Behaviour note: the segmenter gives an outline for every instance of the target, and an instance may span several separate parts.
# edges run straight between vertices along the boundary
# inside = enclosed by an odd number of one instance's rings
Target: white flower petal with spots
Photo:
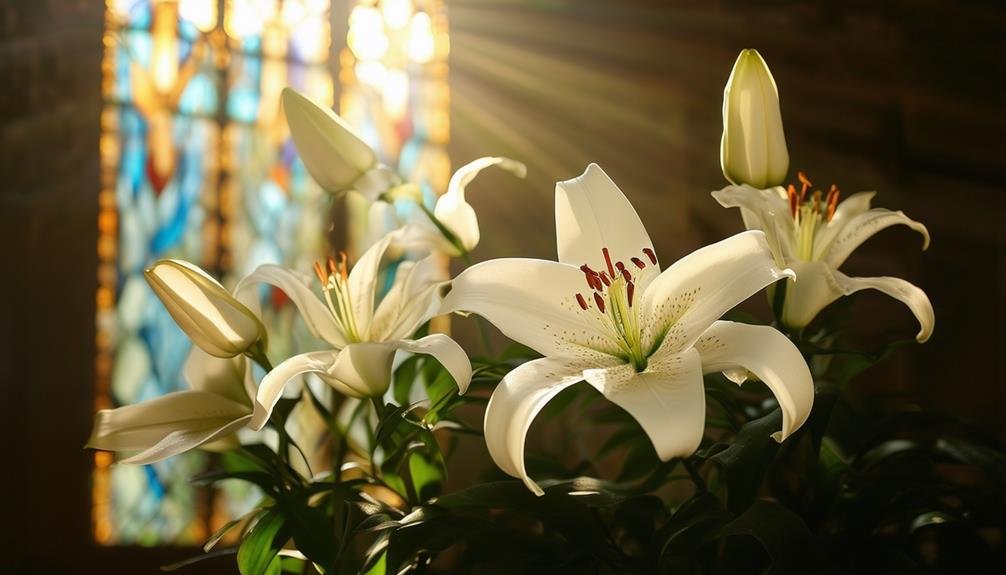
[[[541,495],[540,487],[527,475],[523,460],[524,439],[535,415],[560,390],[584,379],[640,422],[661,459],[689,456],[703,437],[705,412],[701,354],[694,345],[723,313],[773,282],[793,274],[778,267],[763,232],[742,233],[687,256],[661,273],[649,237],[628,200],[598,166],[591,164],[582,176],[556,186],[556,219],[559,262],[528,259],[495,259],[470,267],[456,277],[440,311],[474,313],[485,317],[507,336],[547,356],[516,368],[496,388],[486,412],[485,435],[490,454],[503,471],[522,479],[531,490]],[[758,348],[758,364],[751,368],[782,375],[787,380],[780,389],[800,389],[801,397],[812,396],[813,387],[808,368],[791,370],[790,361],[800,353],[779,333],[783,345]],[[800,402],[786,422],[803,421],[810,407]],[[735,345],[735,352],[743,357],[746,340]]]

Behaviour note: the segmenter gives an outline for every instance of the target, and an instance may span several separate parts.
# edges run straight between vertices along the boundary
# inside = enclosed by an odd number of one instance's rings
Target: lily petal
[[[873,235],[886,228],[898,224],[905,225],[923,235],[923,250],[928,248],[930,238],[927,228],[921,223],[911,219],[902,212],[876,208],[851,218],[842,229],[828,245],[823,248],[822,257],[831,267],[838,268],[856,248]]]
[[[192,390],[171,393],[151,400],[110,410],[101,410],[96,414],[93,429],[87,447],[111,451],[144,451],[124,461],[128,463],[150,463],[193,448],[244,426],[250,417],[250,409],[246,406],[209,391]]]
[[[813,259],[821,259],[824,252],[837,235],[841,233],[851,220],[869,210],[873,198],[877,193],[873,191],[854,193],[839,203],[831,219],[820,230],[814,238],[814,246]]]
[[[507,374],[493,392],[485,412],[484,427],[486,444],[493,461],[507,474],[522,479],[526,486],[537,495],[542,495],[543,491],[527,474],[524,457],[524,447],[527,434],[535,417],[548,402],[563,390],[583,379],[582,371],[589,367],[598,367],[596,363],[573,358],[548,357],[524,363]]]
[[[432,254],[416,263],[408,261],[400,263],[395,273],[395,281],[378,306],[371,324],[371,339],[379,341],[392,341],[407,337],[414,333],[417,328],[433,316],[439,307],[442,299],[440,294],[449,279],[441,258],[436,254]]]
[[[183,375],[193,390],[211,392],[241,404],[251,406],[251,399],[244,386],[247,357],[238,357],[225,359],[215,357],[197,347],[193,347],[186,360],[183,369]]]
[[[677,261],[652,282],[643,295],[641,316],[647,322],[642,326],[644,349],[652,349],[659,345],[662,351],[676,353],[692,345],[709,326],[726,312],[770,284],[785,277],[793,277],[793,271],[777,267],[764,233],[760,231],[746,231],[697,250]]]
[[[482,262],[466,269],[452,281],[452,288],[441,305],[440,313],[465,312],[478,314],[493,324],[512,340],[525,344],[545,356],[596,357],[617,352],[617,346],[601,331],[600,314],[582,312],[575,299],[576,292],[588,292],[583,273],[577,268],[566,264],[543,260],[516,258],[507,258]]]
[[[235,289],[236,297],[260,315],[257,284],[264,283],[278,287],[286,294],[298,309],[311,334],[324,340],[336,347],[344,347],[347,343],[347,338],[335,322],[330,312],[310,287],[311,281],[310,277],[292,270],[273,264],[263,264],[239,282]]]
[[[580,177],[556,183],[555,209],[558,261],[578,267],[586,264],[597,270],[604,270],[606,265],[601,248],[607,248],[613,261],[638,257],[644,248],[652,248],[652,243],[637,213],[622,192],[600,167],[592,163]]]
[[[792,235],[793,221],[788,203],[779,193],[779,187],[760,190],[747,185],[733,185],[711,193],[714,198],[723,207],[740,207],[745,226],[749,230],[762,230],[766,235],[769,244],[779,263],[791,260],[795,252],[792,243]]]
[[[929,339],[935,327],[935,315],[931,302],[923,290],[903,279],[892,277],[850,277],[835,270],[834,276],[845,295],[866,289],[874,289],[900,301],[912,311],[920,325],[920,329],[916,336],[917,341],[921,343]]]
[[[925,342],[931,335],[936,321],[931,302],[923,290],[900,278],[886,277],[853,278],[831,268],[823,261],[814,262],[793,262],[793,268],[798,275],[799,281],[787,285],[786,297],[783,313],[783,322],[792,327],[801,328],[809,324],[822,309],[840,297],[865,289],[876,289],[904,303],[914,314],[920,325],[920,330],[915,338],[920,342]]]
[[[752,373],[765,383],[773,393],[782,410],[782,430],[772,435],[778,441],[783,441],[804,423],[810,414],[814,399],[814,383],[806,361],[791,341],[774,328],[726,321],[716,321],[695,344],[695,348],[701,355],[703,373],[730,372],[735,375],[738,367]]]
[[[258,388],[254,408],[253,417],[248,426],[255,430],[259,430],[264,427],[271,415],[273,409],[281,397],[287,383],[295,377],[305,373],[312,373],[325,374],[331,370],[340,352],[332,350],[323,350],[296,355],[279,364],[266,374]]]
[[[429,355],[436,359],[452,376],[459,388],[459,393],[463,394],[466,392],[472,376],[472,369],[470,361],[464,350],[451,338],[444,334],[432,334],[416,340],[400,340],[392,343],[396,348],[405,351]]]
[[[483,169],[493,166],[498,166],[522,178],[526,176],[526,166],[522,163],[503,157],[481,157],[463,166],[454,173],[449,182],[447,192],[438,198],[433,215],[457,237],[466,251],[470,251],[476,247],[480,239],[480,231],[475,211],[467,202],[465,196],[465,188]]]
[[[378,271],[384,255],[392,241],[399,235],[395,232],[387,234],[364,252],[349,273],[348,281],[354,317],[359,334],[363,337],[368,334],[373,315]]]
[[[584,379],[611,401],[624,409],[639,422],[650,439],[660,459],[666,461],[674,457],[687,457],[697,449],[703,436],[705,417],[705,397],[699,353],[692,348],[678,354],[659,354],[650,358],[650,363],[645,371],[637,374],[631,365],[625,364],[604,369],[589,369],[583,372]]]

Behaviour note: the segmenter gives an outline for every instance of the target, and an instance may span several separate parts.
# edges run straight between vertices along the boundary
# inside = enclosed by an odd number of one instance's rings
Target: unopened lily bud
[[[789,165],[789,159],[781,116],[778,92],[773,76],[765,62],[755,49],[746,49],[740,53],[724,90],[723,113],[723,131],[721,145],[721,165],[724,176],[731,182],[738,185],[745,184],[761,189],[780,185],[785,179]]]
[[[327,107],[319,104],[290,88],[282,90],[282,101],[290,131],[300,157],[314,180],[325,190],[332,193],[341,192],[355,187],[358,181],[372,170],[379,167],[375,153],[354,131],[346,122]]]
[[[230,294],[223,286],[201,269],[187,262],[176,260],[160,260],[144,272],[146,280],[175,321],[196,345],[211,355],[222,358],[232,357],[252,350],[266,341],[266,332],[262,324],[252,311]]]

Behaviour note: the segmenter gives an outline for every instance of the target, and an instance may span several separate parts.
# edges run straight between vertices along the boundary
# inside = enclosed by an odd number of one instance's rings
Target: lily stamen
[[[797,175],[802,187],[798,194],[793,184],[788,185],[787,190],[790,212],[794,222],[797,254],[806,261],[813,259],[815,239],[820,228],[832,220],[836,211],[840,196],[840,191],[836,185],[832,184],[826,196],[822,190],[814,190],[808,199],[807,194],[813,184],[801,170]]]
[[[587,285],[592,291],[593,306],[602,316],[604,325],[628,360],[638,369],[645,369],[647,361],[642,349],[638,312],[635,308],[635,279],[632,272],[623,261],[612,261],[608,248],[602,248],[602,254],[609,271],[596,272],[586,264],[579,266]],[[580,293],[575,293],[575,298],[580,308],[585,311],[592,307],[589,299]],[[632,257],[628,259],[640,270],[646,269],[646,264],[640,257]],[[651,248],[646,248],[641,251],[652,261],[656,258]]]
[[[605,313],[605,305],[604,301],[599,293],[596,292],[593,294],[596,305],[601,313]]]
[[[642,251],[648,258],[653,266],[657,264],[657,259],[654,252],[651,248],[644,248]]]
[[[340,252],[338,259],[329,255],[324,266],[319,262],[315,262],[314,270],[320,281],[325,301],[334,320],[352,341],[360,341],[360,335],[353,312],[352,300],[348,284],[348,259],[345,252]]]

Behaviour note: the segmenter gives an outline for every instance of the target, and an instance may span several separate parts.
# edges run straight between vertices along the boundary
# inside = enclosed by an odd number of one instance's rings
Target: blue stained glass
[[[117,0],[108,7],[115,15],[106,34],[105,96],[107,105],[104,137],[113,145],[102,147],[102,161],[115,176],[102,185],[112,199],[115,225],[101,231],[115,249],[101,260],[114,269],[113,281],[101,283],[114,293],[110,303],[98,309],[99,337],[109,341],[107,395],[113,406],[132,404],[186,388],[182,372],[191,344],[144,281],[142,271],[156,259],[170,257],[222,266],[226,286],[261,263],[276,262],[304,270],[324,246],[324,220],[329,212],[318,188],[307,175],[289,139],[276,136],[284,133],[282,113],[269,117],[278,124],[265,122],[259,112],[279,110],[277,86],[264,90],[260,36],[211,43],[191,22],[181,20],[167,27],[159,19],[172,10],[153,10],[151,0]],[[248,511],[261,497],[256,489],[227,487],[215,493],[208,509],[199,507],[203,499],[188,478],[204,470],[210,457],[196,450],[147,466],[109,466],[96,457],[95,494],[104,501],[96,514],[95,535],[102,544],[197,544],[228,519]],[[178,75],[177,102],[170,87],[155,96],[149,93],[155,44],[150,34],[159,30],[176,34]],[[278,354],[294,348],[302,330],[292,305],[271,306],[272,294],[263,290],[265,320],[270,327],[271,347]],[[305,90],[306,85],[330,95],[330,78],[323,65],[291,64],[282,60],[268,60],[270,79]],[[234,173],[222,182],[217,172],[222,165]],[[238,3],[227,2],[217,26]],[[321,20],[327,32],[327,13],[309,16]],[[185,66],[197,66],[194,75],[185,74]],[[227,114],[222,123],[218,113],[222,105]],[[217,193],[223,183],[230,194]]]
[[[179,112],[186,114],[212,115],[216,113],[218,100],[217,88],[212,78],[205,73],[198,73],[191,80],[183,92],[178,105]]]

